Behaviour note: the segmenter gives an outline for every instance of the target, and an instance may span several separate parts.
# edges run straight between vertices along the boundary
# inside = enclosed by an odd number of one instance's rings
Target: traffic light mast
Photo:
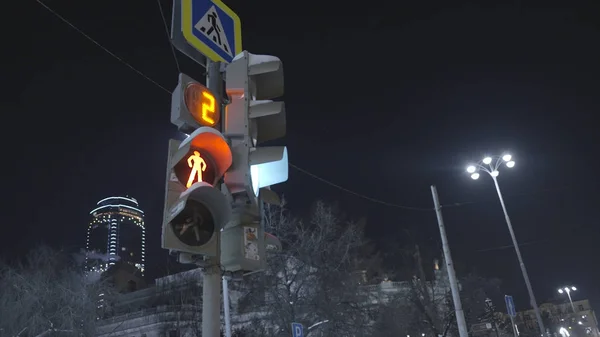
[[[162,247],[176,254],[180,263],[195,263],[203,269],[203,299],[202,336],[218,336],[220,328],[220,309],[221,275],[220,265],[221,243],[220,232],[230,221],[232,213],[230,196],[220,190],[224,174],[232,166],[232,153],[227,140],[220,131],[223,100],[222,95],[223,80],[219,63],[209,61],[206,66],[207,70],[206,87],[185,74],[179,74],[179,82],[172,95],[171,112],[171,122],[189,136],[183,141],[170,139],[167,168],[164,216],[162,231]]]
[[[217,256],[209,260],[210,265],[204,269],[203,282],[203,298],[202,327],[202,336],[218,336],[221,328],[220,319],[221,281],[220,260],[221,240],[218,240],[219,246]],[[219,108],[223,100],[222,97],[223,79],[220,70],[220,63],[207,60],[207,78],[206,80],[207,86],[215,95]],[[218,187],[220,192],[220,184]]]
[[[266,269],[266,249],[281,249],[281,244],[275,236],[264,232],[263,202],[280,203],[278,196],[270,190],[270,186],[286,181],[288,176],[287,148],[283,146],[262,146],[264,142],[285,136],[285,106],[283,102],[273,100],[283,95],[283,65],[278,57],[263,55],[256,55],[243,51],[228,64],[225,70],[225,84],[228,100],[223,99],[223,76],[218,62],[207,62],[206,87],[183,73],[179,75],[179,82],[172,95],[171,122],[189,136],[184,141],[170,140],[167,166],[164,216],[162,228],[162,247],[177,255],[180,263],[194,263],[203,268],[203,336],[217,336],[220,325],[221,270],[239,280],[244,275]]]

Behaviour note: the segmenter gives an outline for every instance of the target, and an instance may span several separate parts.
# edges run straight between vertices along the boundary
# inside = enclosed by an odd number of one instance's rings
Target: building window
[[[584,306],[580,304],[579,306],[578,304],[579,311],[584,311]]]

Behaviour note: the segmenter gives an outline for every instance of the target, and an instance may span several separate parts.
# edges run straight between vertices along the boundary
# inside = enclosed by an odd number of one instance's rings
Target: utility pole
[[[513,244],[519,263],[526,286],[530,299],[530,303],[534,310],[540,331],[542,336],[547,336],[547,332],[545,329],[542,319],[541,312],[537,304],[529,277],[525,266],[515,234],[512,225],[510,218],[508,214],[500,188],[496,177],[492,175],[492,176],[501,205],[505,216],[505,218]]]
[[[202,319],[202,336],[211,337],[218,337],[220,334],[220,311],[221,281],[220,258],[220,246],[218,251],[218,256],[209,258],[208,262],[208,266],[203,269],[203,296]],[[222,96],[223,80],[220,70],[220,63],[207,59],[206,68],[206,80],[207,88],[214,94],[216,102],[222,102]]]
[[[228,276],[223,276],[222,280],[223,294],[224,319],[225,321],[225,337],[231,337],[232,331],[231,331],[230,308],[229,309],[230,304],[229,300],[228,283]]]
[[[460,337],[468,337],[468,331],[461,302],[456,275],[452,259],[444,225],[442,214],[437,191],[435,185],[431,185],[431,190],[438,222],[443,247],[444,257],[448,274],[455,310],[456,319]]]

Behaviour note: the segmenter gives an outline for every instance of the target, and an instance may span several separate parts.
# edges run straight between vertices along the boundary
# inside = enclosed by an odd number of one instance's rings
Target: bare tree
[[[25,337],[39,337],[48,335],[57,336],[92,336],[95,332],[95,325],[102,310],[109,308],[113,293],[109,285],[101,280],[90,281],[83,272],[82,266],[76,264],[76,260],[65,254],[46,247],[41,247],[31,252],[23,263],[12,265],[4,264],[0,265],[0,324],[0,335],[4,336]]]
[[[253,324],[259,327],[262,336],[291,336],[291,322],[298,322],[305,325],[305,336],[327,336],[334,332],[338,335],[365,336],[370,325],[364,293],[359,291],[362,281],[354,272],[365,266],[358,253],[366,244],[363,233],[364,221],[360,223],[345,221],[330,207],[321,202],[316,202],[310,221],[305,222],[289,217],[283,207],[268,207],[266,213],[266,227],[268,231],[275,234],[282,242],[284,251],[269,253],[266,273],[257,275],[247,282],[247,293],[240,302],[241,311],[260,311],[260,324]]]
[[[443,265],[442,260],[424,261],[419,244],[403,250],[405,270],[401,273],[410,279],[399,283],[405,284],[407,290],[398,292],[388,303],[382,304],[378,322],[379,333],[383,336],[389,334],[419,336],[423,334],[431,336],[457,336],[456,318],[446,270],[441,269]],[[480,322],[484,319],[486,304],[486,298],[491,297],[498,298],[500,294],[499,288],[500,280],[484,278],[473,273],[460,278],[461,290],[461,299],[468,325]]]
[[[376,336],[383,337],[392,337],[408,335],[409,336],[420,336],[427,328],[426,322],[423,319],[422,313],[411,303],[406,293],[400,293],[391,296],[387,302],[380,303],[378,315],[375,325]]]

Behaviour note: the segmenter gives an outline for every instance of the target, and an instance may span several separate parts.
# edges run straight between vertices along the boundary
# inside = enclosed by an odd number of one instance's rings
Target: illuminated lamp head
[[[204,182],[213,185],[222,177],[232,164],[232,154],[228,144],[220,132],[210,127],[201,127],[196,130],[186,139],[182,142],[176,155],[174,156],[171,164],[178,179],[184,186],[188,188],[195,182]]]

